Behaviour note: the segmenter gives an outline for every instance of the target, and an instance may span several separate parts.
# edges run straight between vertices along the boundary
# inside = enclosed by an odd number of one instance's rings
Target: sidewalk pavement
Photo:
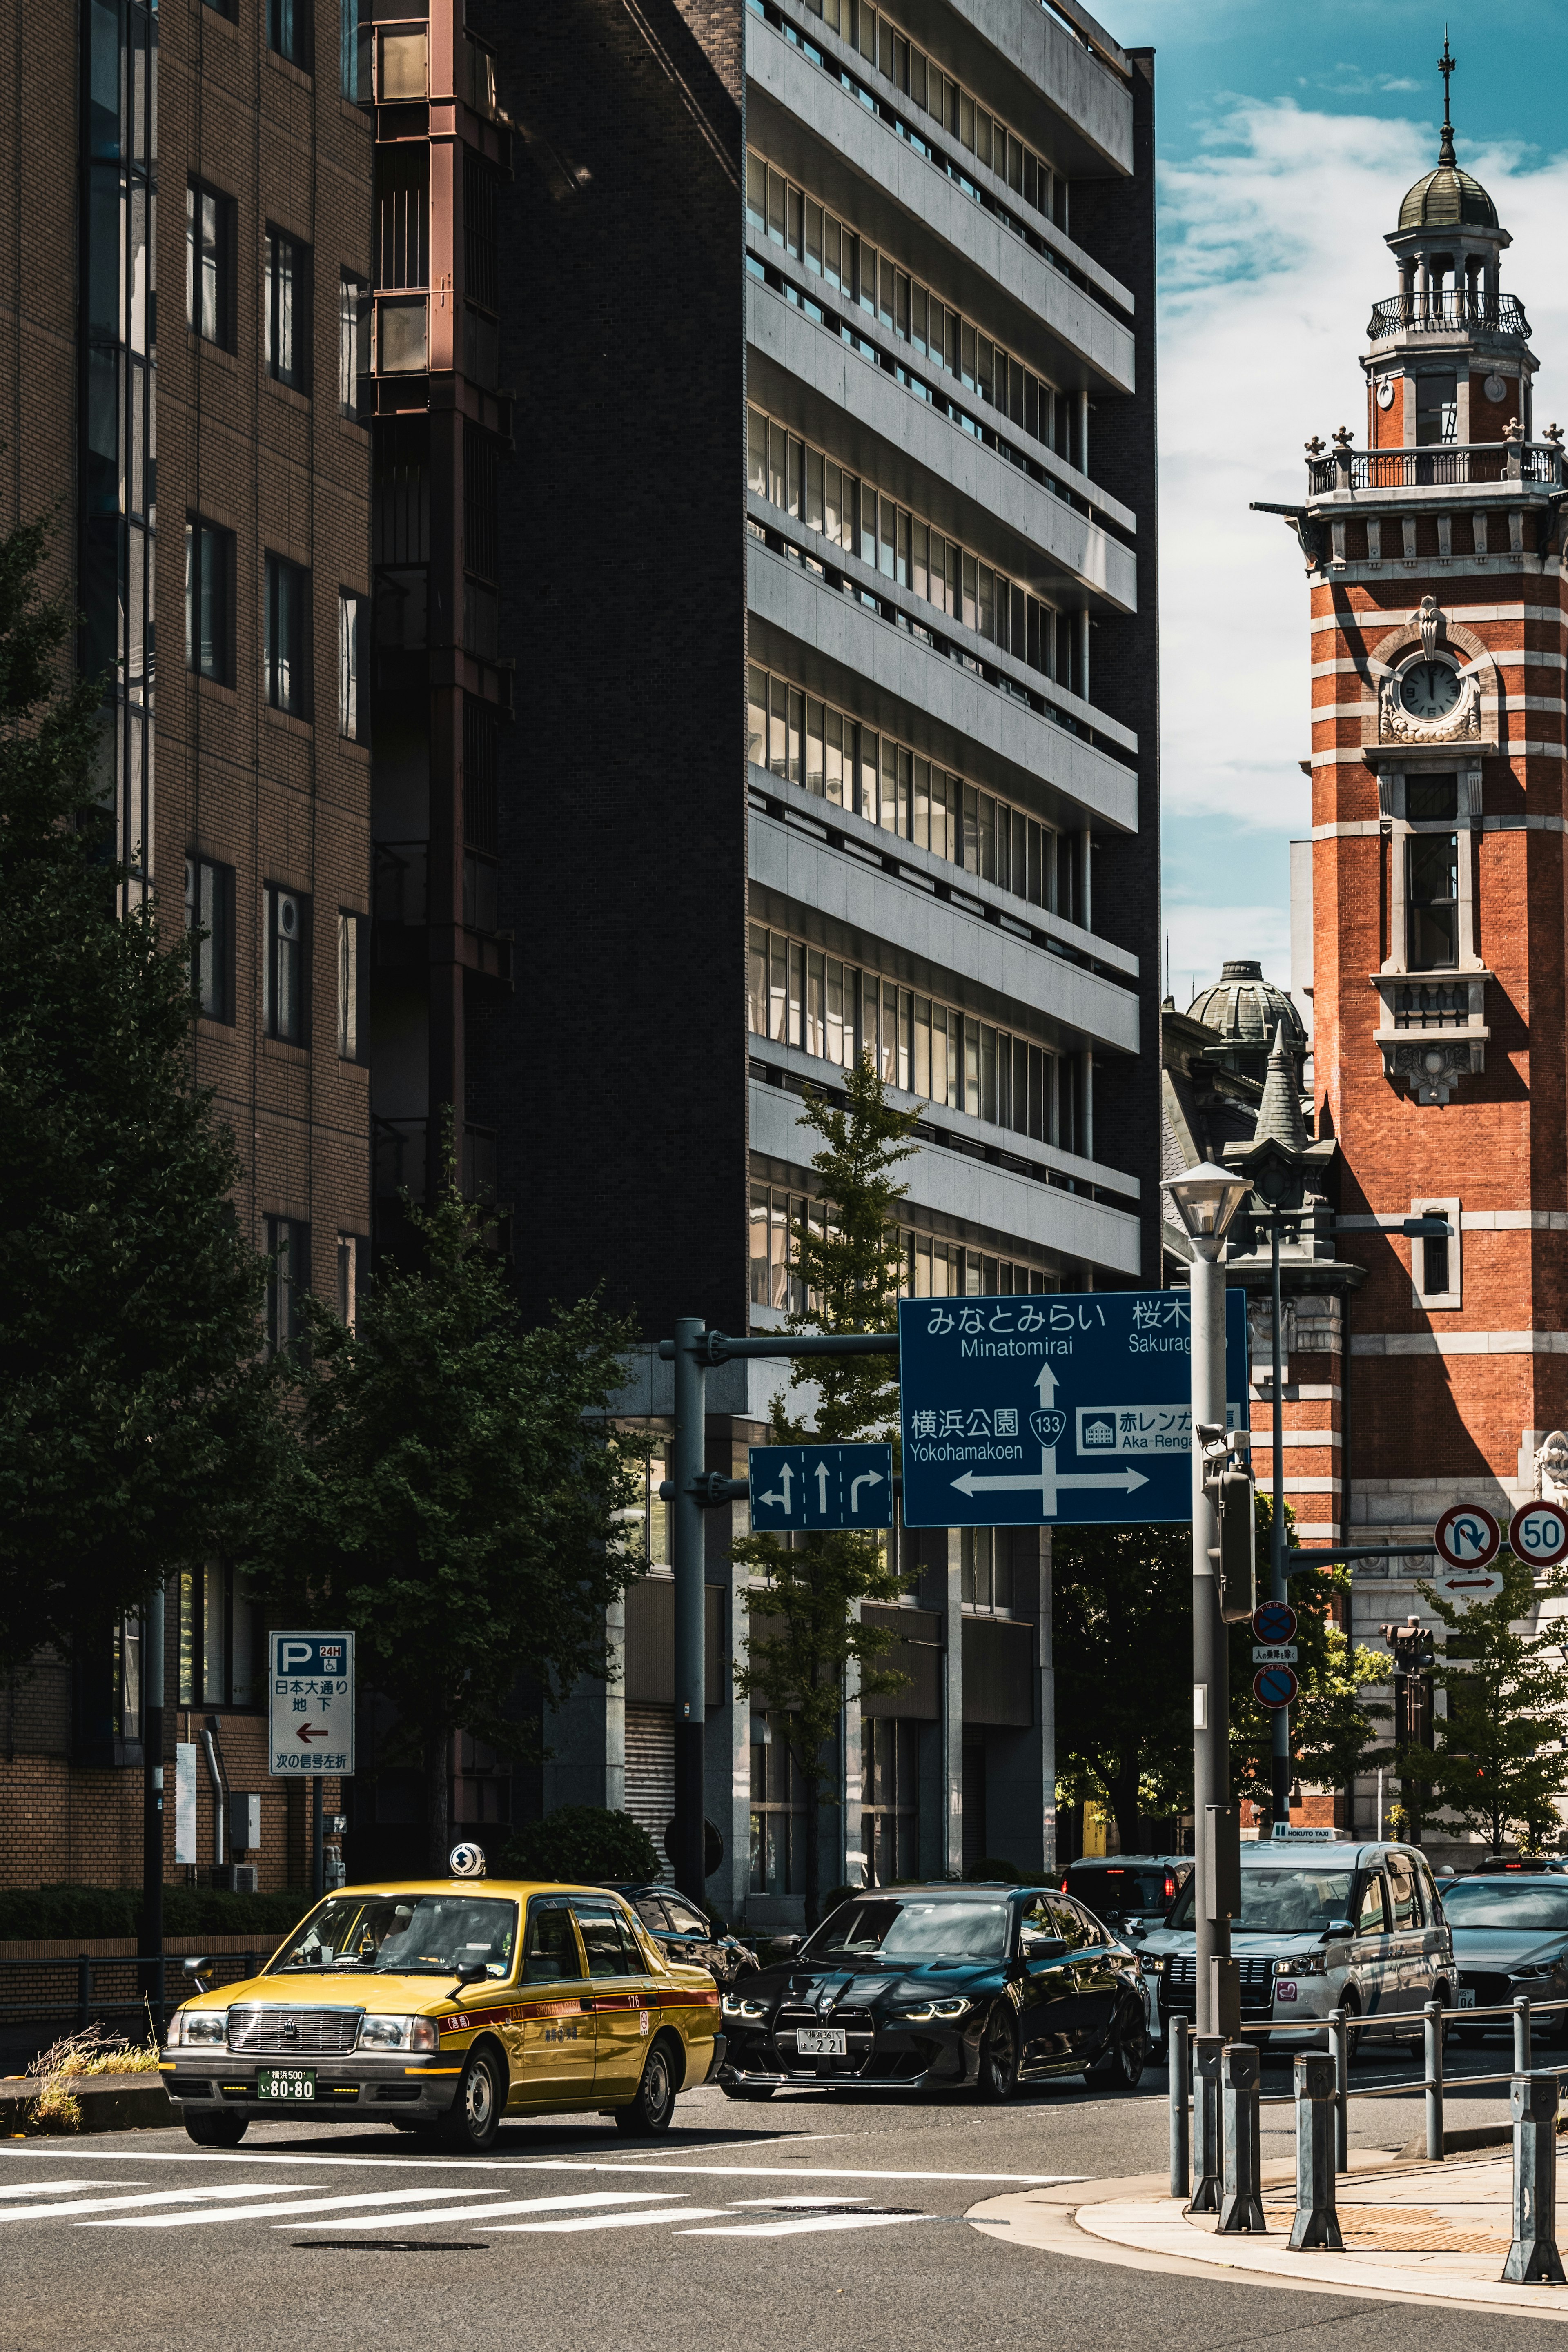
[[[1336,2184],[1343,2252],[1291,2252],[1287,2242],[1294,2211],[1294,2167],[1270,2163],[1262,2168],[1267,2236],[1218,2236],[1213,2216],[1188,2216],[1162,2175],[1130,2180],[1068,2183],[991,2200],[972,2208],[966,2219],[998,2242],[1188,2277],[1220,2272],[1279,2286],[1568,2320],[1568,2288],[1503,2284],[1500,2274],[1511,2239],[1511,2153],[1449,2158],[1440,2165],[1368,2149],[1352,2151],[1352,2170]],[[1568,2233],[1568,2155],[1565,2150],[1558,2168],[1558,2212]]]

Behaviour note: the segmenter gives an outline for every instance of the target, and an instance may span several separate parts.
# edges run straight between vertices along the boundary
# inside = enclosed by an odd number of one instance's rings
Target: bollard
[[[1443,2163],[1443,2006],[1440,2001],[1429,2000],[1421,2013],[1426,2021],[1423,2031],[1426,2048],[1426,2158],[1431,2165]]]
[[[1554,2074],[1517,2074],[1510,2083],[1510,2109],[1513,2121],[1513,2238],[1501,2277],[1508,2284],[1568,2284],[1555,2238],[1555,2195],[1557,2078]]]
[[[1512,2003],[1513,2040],[1514,2046],[1513,2071],[1516,2075],[1524,2075],[1532,2072],[1531,2002],[1527,1997],[1516,1997]]]
[[[1261,2201],[1259,2101],[1260,2053],[1251,2043],[1230,2043],[1224,2046],[1222,2060],[1223,2136],[1223,2192],[1216,2233],[1268,2233]]]
[[[1191,2029],[1185,2016],[1174,2014],[1168,2020],[1169,2080],[1170,2193],[1173,2199],[1186,2200],[1190,2188]]]
[[[1335,2150],[1337,2132],[1337,2105],[1334,2062],[1330,2054],[1302,2052],[1295,2059],[1297,2149],[1297,2204],[1289,2242],[1291,2250],[1342,2251],[1343,2242],[1335,2206]]]
[[[1348,2038],[1344,2011],[1339,2007],[1330,2011],[1327,2022],[1329,2043],[1334,2067],[1336,2118],[1335,2123],[1335,2166],[1338,2172],[1348,2172]]]
[[[1221,2193],[1221,2069],[1222,2038],[1217,2035],[1194,2034],[1192,2041],[1194,2084],[1194,2189],[1188,2210],[1199,2213],[1218,2211]]]

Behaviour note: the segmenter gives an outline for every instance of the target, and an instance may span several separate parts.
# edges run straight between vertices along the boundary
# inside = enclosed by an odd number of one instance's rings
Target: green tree
[[[37,582],[46,530],[34,523],[0,541],[0,1656],[15,1669],[48,1643],[64,1653],[136,1605],[157,1580],[232,1546],[266,1479],[276,1425],[257,1335],[265,1264],[239,1233],[229,1198],[241,1175],[232,1139],[190,1071],[193,1003],[188,941],[181,934],[165,949],[150,907],[118,915],[111,818],[102,803],[102,680],[68,683],[64,657],[74,618],[66,603],[44,601]]]
[[[1447,1716],[1434,1722],[1432,1742],[1403,1746],[1396,1756],[1397,1770],[1463,1826],[1481,1831],[1496,1847],[1514,1832],[1528,1853],[1556,1840],[1561,1825],[1555,1801],[1568,1788],[1568,1669],[1560,1643],[1561,1619],[1552,1619],[1537,1632],[1517,1630],[1537,1615],[1540,1601],[1568,1594],[1568,1572],[1558,1570],[1538,1582],[1532,1570],[1506,1551],[1500,1557],[1505,1589],[1493,1600],[1460,1607],[1424,1582],[1416,1588],[1445,1630],[1435,1641],[1433,1685],[1447,1694]]]
[[[354,1629],[362,1679],[395,1706],[401,1738],[424,1769],[429,1866],[444,1869],[448,1843],[448,1755],[456,1729],[512,1747],[527,1733],[507,1711],[521,1675],[555,1704],[581,1676],[609,1674],[603,1613],[647,1564],[636,1518],[643,1497],[643,1442],[610,1434],[605,1417],[626,1377],[632,1327],[605,1315],[595,1294],[525,1329],[500,1265],[455,1187],[448,1150],[447,1189],[430,1210],[409,1206],[411,1265],[381,1272],[362,1293],[353,1332],[309,1297],[302,1297],[310,1349],[299,1366],[299,1441],[254,1571],[258,1587],[305,1621]]]
[[[862,1696],[878,1696],[901,1687],[907,1676],[877,1663],[893,1644],[891,1633],[862,1620],[861,1604],[895,1604],[907,1586],[880,1535],[848,1531],[810,1533],[789,1543],[772,1534],[753,1535],[734,1545],[731,1557],[758,1571],[765,1582],[751,1594],[737,1687],[782,1720],[805,1796],[805,1895],[808,1922],[819,1917],[823,1804],[837,1802],[825,1753],[840,1723],[848,1668],[856,1666]],[[911,1152],[915,1116],[890,1108],[869,1055],[846,1073],[846,1108],[808,1091],[801,1120],[825,1139],[811,1163],[826,1213],[820,1225],[805,1219],[793,1235],[792,1267],[810,1303],[787,1319],[790,1331],[836,1334],[895,1328],[905,1262],[893,1212],[905,1189],[889,1171]],[[791,1412],[782,1392],[771,1401],[771,1442],[779,1444],[896,1439],[899,1393],[895,1358],[866,1356],[797,1360],[790,1386],[818,1391],[815,1417]]]
[[[1096,1801],[1111,1811],[1124,1851],[1139,1845],[1142,1821],[1184,1811],[1192,1802],[1191,1678],[1171,1666],[1190,1657],[1192,1614],[1191,1530],[1183,1525],[1062,1528],[1053,1540],[1058,1786],[1069,1801]],[[1383,1654],[1352,1644],[1330,1613],[1349,1591],[1343,1570],[1299,1574],[1289,1586],[1298,1618],[1300,1698],[1291,1710],[1292,1769],[1307,1782],[1338,1787],[1360,1769],[1375,1735],[1363,1692],[1386,1674]],[[1271,1794],[1271,1718],[1252,1696],[1251,1628],[1241,1622],[1230,1633],[1231,1750],[1237,1793],[1268,1807]],[[1267,1559],[1272,1498],[1257,1496],[1258,1558]],[[1287,1505],[1287,1542],[1295,1541]]]

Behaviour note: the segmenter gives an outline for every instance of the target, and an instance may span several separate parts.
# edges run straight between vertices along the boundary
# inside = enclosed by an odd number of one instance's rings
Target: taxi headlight
[[[1156,1954],[1140,1953],[1137,1957],[1145,1974],[1160,1975],[1163,1973],[1165,1965],[1164,1956]]]
[[[936,2020],[951,2021],[964,2015],[973,2005],[968,1999],[952,1997],[898,2008],[892,2013],[898,2019],[910,2021],[925,2021]]]
[[[1277,1964],[1276,1974],[1278,1978],[1288,1979],[1325,1975],[1329,1967],[1326,1953],[1317,1952]]]
[[[176,2011],[172,2022],[171,2042],[177,2046],[223,2046],[226,2042],[226,2011],[197,2011],[184,2009]]]
[[[721,2005],[722,2012],[727,2017],[763,2020],[767,2014],[767,2007],[764,2001],[730,1991],[723,1994]]]
[[[368,2016],[362,2020],[357,2046],[365,2050],[390,2050],[435,2051],[438,2045],[437,2029],[434,2021],[420,2016]]]

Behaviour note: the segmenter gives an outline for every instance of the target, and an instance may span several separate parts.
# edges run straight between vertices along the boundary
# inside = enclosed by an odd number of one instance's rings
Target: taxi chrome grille
[[[275,2053],[290,2056],[342,2054],[353,2050],[363,2012],[361,2009],[234,2006],[228,2011],[228,2048],[235,2052]]]
[[[1237,1958],[1243,2011],[1259,2011],[1272,2010],[1276,1962],[1271,1956],[1251,1954]],[[1168,1958],[1163,1974],[1163,2003],[1167,2009],[1190,2010],[1195,2008],[1196,1982],[1196,1959],[1194,1952],[1180,1952]]]

